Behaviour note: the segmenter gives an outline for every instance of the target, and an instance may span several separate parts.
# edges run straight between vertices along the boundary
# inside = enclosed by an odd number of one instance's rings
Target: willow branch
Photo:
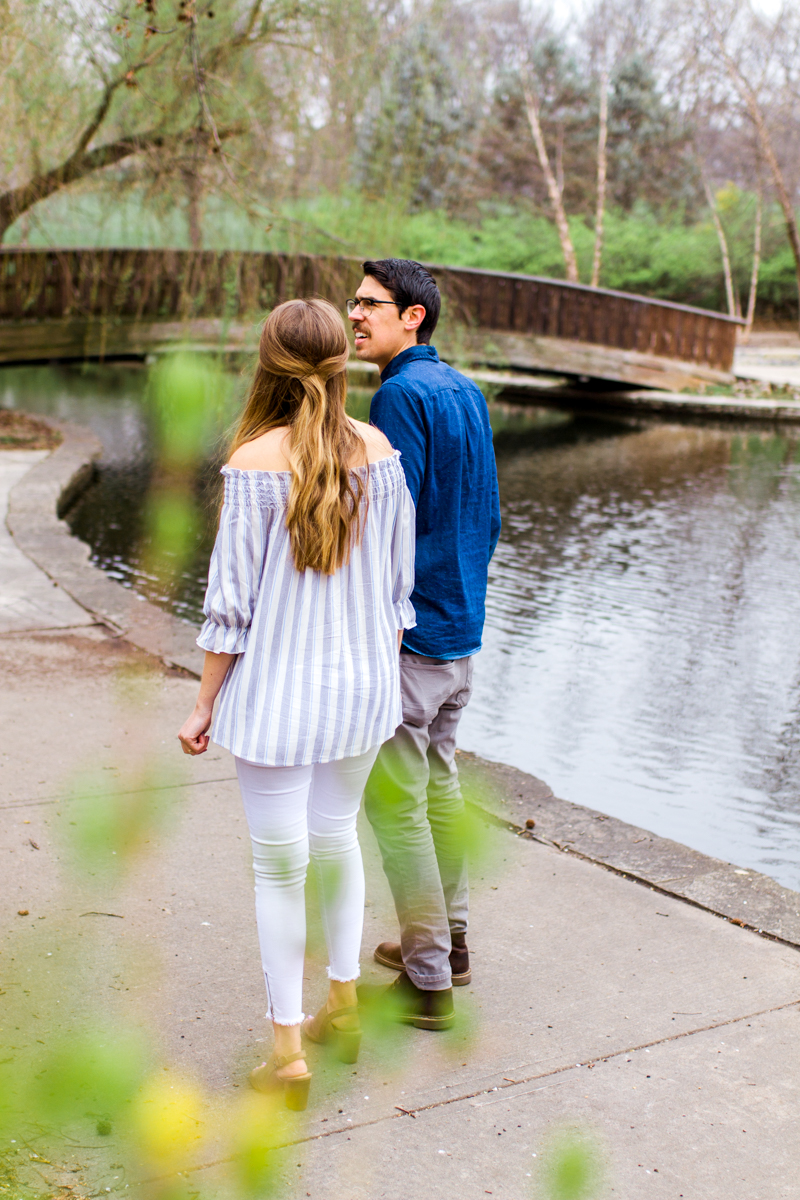
[[[25,184],[0,194],[0,240],[8,227],[25,211],[54,193],[97,171],[113,165],[132,155],[153,149],[167,149],[184,145],[188,132],[167,135],[156,131],[148,131],[107,143],[90,151],[76,151],[57,167],[41,173]],[[245,131],[245,126],[240,124],[218,130],[218,137],[222,140],[239,135]]]

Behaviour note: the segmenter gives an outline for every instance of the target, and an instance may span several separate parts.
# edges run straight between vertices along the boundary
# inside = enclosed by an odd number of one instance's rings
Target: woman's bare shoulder
[[[287,471],[290,466],[285,450],[285,446],[288,430],[283,426],[268,431],[237,448],[230,457],[228,465],[236,469],[245,470],[276,471]]]
[[[389,457],[394,453],[394,449],[386,436],[376,427],[363,422],[353,420],[353,424],[363,439],[367,450],[368,461],[373,462],[383,458]]]

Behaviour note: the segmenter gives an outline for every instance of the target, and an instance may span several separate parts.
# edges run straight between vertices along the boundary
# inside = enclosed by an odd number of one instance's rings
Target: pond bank
[[[528,773],[461,752],[466,783],[480,798],[476,806],[513,827],[515,833],[584,859],[761,934],[800,948],[800,894],[761,874],[709,856],[605,814],[556,798],[549,787]],[[88,614],[83,623],[94,622],[166,664],[199,678],[203,655],[195,643],[195,629],[115,581],[88,561],[88,548],[71,534],[59,515],[92,478],[93,464],[103,447],[92,433],[69,422],[49,422],[62,435],[62,444],[51,454],[42,451],[10,490],[6,522],[17,546],[60,589],[60,596],[75,602],[70,612]],[[4,622],[0,595],[0,633],[44,626]],[[534,820],[533,829],[525,828],[525,820]]]
[[[195,643],[194,629],[129,589],[125,588],[89,562],[89,548],[73,536],[60,515],[92,480],[95,462],[103,452],[102,442],[89,431],[72,423],[40,418],[62,434],[62,444],[23,476],[10,491],[6,523],[18,547],[87,612],[114,633],[168,665],[184,669],[200,677],[203,655]]]

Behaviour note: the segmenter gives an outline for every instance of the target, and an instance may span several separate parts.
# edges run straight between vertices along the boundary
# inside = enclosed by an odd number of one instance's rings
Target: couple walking
[[[365,889],[356,825],[362,794],[396,904],[401,943],[381,943],[374,958],[401,973],[385,994],[387,1009],[398,1020],[426,1029],[447,1029],[454,1020],[452,985],[469,983],[467,866],[461,828],[463,808],[454,758],[457,725],[472,688],[472,656],[480,649],[488,566],[501,528],[496,474],[487,409],[478,387],[440,361],[430,342],[441,308],[435,279],[417,262],[393,259],[364,263],[365,277],[347,308],[359,360],[378,364],[382,378],[366,425],[345,415],[348,346],[343,319],[322,299],[288,301],[271,312],[261,335],[258,365],[224,473],[225,492],[198,644],[207,651],[197,704],[179,734],[184,752],[198,755],[207,749],[215,699],[220,701],[210,736],[234,755],[253,847],[258,935],[274,1037],[274,1055],[250,1074],[257,1090],[283,1089],[288,1107],[305,1108],[310,1080],[300,1039],[334,1042],[343,1061],[356,1061],[361,1037],[357,994]],[[309,856],[316,873],[329,963],[329,1000],[316,1016],[305,1018],[301,1004],[306,930],[304,887]]]

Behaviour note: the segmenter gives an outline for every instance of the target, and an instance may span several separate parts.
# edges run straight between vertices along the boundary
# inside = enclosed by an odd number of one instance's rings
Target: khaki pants
[[[452,934],[466,933],[468,917],[468,875],[463,830],[464,807],[455,760],[457,725],[472,692],[472,657],[445,661],[405,652],[400,654],[403,721],[392,738],[382,746],[365,790],[365,810],[376,835],[400,922],[402,955],[408,975],[417,986],[426,990],[441,990],[451,987],[449,956]]]

